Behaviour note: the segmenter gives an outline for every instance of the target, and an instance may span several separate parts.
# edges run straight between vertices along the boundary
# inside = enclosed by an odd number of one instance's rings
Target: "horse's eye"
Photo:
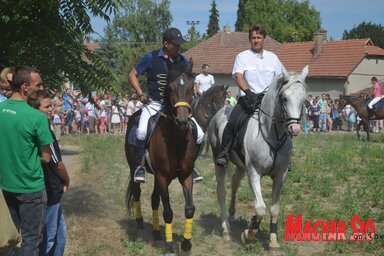
[[[287,102],[287,98],[286,97],[282,97],[282,100],[285,104]]]

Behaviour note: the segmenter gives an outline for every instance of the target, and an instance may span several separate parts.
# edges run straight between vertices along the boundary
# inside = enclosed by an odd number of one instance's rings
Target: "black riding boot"
[[[197,183],[202,181],[203,179],[203,177],[198,173],[198,169],[194,166],[192,174],[193,181]],[[200,152],[201,146],[202,144],[196,144],[196,148],[195,161],[200,154]]]
[[[223,133],[222,143],[221,147],[221,151],[218,155],[217,159],[216,160],[216,165],[226,168],[228,163],[228,159],[229,151],[231,147],[233,139],[233,136],[231,130],[226,126]]]
[[[142,161],[145,150],[145,141],[137,139],[136,147],[136,151],[135,164],[136,167],[134,175],[134,182],[139,183],[144,183],[145,181],[145,173],[146,171],[144,165],[142,165]]]
[[[369,119],[373,120],[376,119],[375,110],[374,108],[370,109],[369,107],[368,109]]]

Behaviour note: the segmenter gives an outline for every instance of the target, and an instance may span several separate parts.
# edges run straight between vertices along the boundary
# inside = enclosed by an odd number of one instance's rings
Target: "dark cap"
[[[181,31],[176,28],[170,28],[166,30],[163,35],[163,41],[171,42],[177,45],[179,45],[183,44],[187,42],[182,36]]]

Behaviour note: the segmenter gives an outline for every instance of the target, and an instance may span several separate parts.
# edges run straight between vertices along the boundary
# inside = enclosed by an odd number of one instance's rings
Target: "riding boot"
[[[233,136],[231,130],[226,126],[223,133],[222,143],[221,147],[221,151],[218,155],[218,156],[216,160],[216,165],[226,168],[228,163],[228,159],[229,151],[232,145],[233,140]]]
[[[376,119],[375,110],[372,108],[368,108],[369,119],[373,120]]]
[[[145,140],[141,140],[137,139],[136,145],[136,149],[135,164],[136,167],[134,175],[134,182],[139,183],[144,183],[145,181],[145,173],[146,171],[144,165],[142,164],[143,156],[145,151],[145,147],[146,145]]]
[[[202,181],[203,179],[203,177],[199,174],[198,169],[194,166],[192,174],[193,182],[197,183]],[[196,160],[200,153],[201,145],[203,144],[196,144],[196,148],[195,159]]]

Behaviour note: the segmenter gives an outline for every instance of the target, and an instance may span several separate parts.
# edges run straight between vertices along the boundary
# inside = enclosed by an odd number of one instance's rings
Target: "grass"
[[[282,191],[278,232],[281,248],[280,255],[333,255],[337,254],[356,255],[384,255],[384,239],[379,239],[369,242],[324,243],[283,241],[286,218],[287,214],[302,215],[304,220],[344,220],[349,228],[350,217],[357,214],[363,220],[373,219],[377,234],[384,235],[384,180],[383,175],[384,135],[373,134],[371,142],[357,141],[354,133],[304,134],[294,139],[294,150],[292,158],[292,169]],[[66,214],[69,232],[67,251],[67,255],[162,255],[162,249],[152,245],[150,241],[150,225],[145,225],[149,232],[144,239],[137,237],[134,220],[128,218],[125,211],[124,198],[129,169],[124,156],[123,144],[124,136],[87,136],[64,136],[61,141],[65,145],[79,145],[83,150],[80,157],[79,185],[83,192],[76,196],[97,201],[87,214],[81,214],[80,208],[76,207]],[[231,242],[225,242],[221,239],[220,212],[216,198],[216,183],[212,159],[208,157],[197,161],[197,166],[204,177],[204,181],[194,186],[194,200],[196,208],[192,242],[194,255],[244,255],[267,254],[266,246],[269,235],[269,218],[262,222],[260,238],[249,248],[244,248],[240,243],[239,234],[248,224],[250,219],[254,214],[252,197],[247,180],[243,179],[237,195],[237,206],[236,219],[232,226],[235,236]],[[184,201],[179,183],[175,180],[170,187],[170,194],[174,216],[174,240],[180,241],[182,237],[184,218]],[[147,224],[151,223],[150,196],[154,178],[148,176],[149,182],[142,186],[142,206],[144,218]],[[270,196],[271,180],[266,177],[262,180],[264,200],[270,206]],[[92,231],[89,222],[96,227],[103,226],[102,231]],[[230,194],[229,178],[227,176],[227,199]],[[75,198],[66,198],[68,207]],[[104,236],[104,240],[95,237]]]

